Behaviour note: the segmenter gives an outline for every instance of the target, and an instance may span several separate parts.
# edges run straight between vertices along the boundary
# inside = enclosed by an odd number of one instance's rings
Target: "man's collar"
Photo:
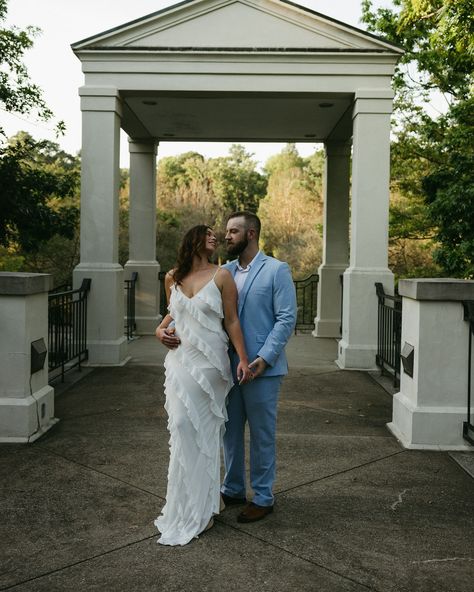
[[[251,268],[256,259],[259,255],[260,254],[260,250],[259,250],[254,257],[245,268],[242,267],[239,260],[237,260],[237,269],[240,271],[249,271]]]

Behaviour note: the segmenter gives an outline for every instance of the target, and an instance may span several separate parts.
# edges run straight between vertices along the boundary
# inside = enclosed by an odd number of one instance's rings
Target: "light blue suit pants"
[[[244,497],[246,493],[245,458],[245,444],[244,435],[246,422],[248,421],[250,433],[250,481],[254,493],[253,502],[261,506],[271,506],[274,501],[272,489],[275,478],[276,460],[276,444],[275,440],[278,396],[283,376],[260,377],[245,385],[235,385],[229,393],[227,409],[229,420],[226,424],[226,431],[224,437],[224,449],[226,473],[222,489],[223,493],[232,497]]]

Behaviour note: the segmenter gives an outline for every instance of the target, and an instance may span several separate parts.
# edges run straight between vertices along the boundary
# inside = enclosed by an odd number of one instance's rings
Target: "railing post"
[[[464,319],[462,302],[468,300],[474,300],[474,280],[430,279],[399,280],[399,291],[403,298],[402,337],[402,358],[405,370],[401,373],[400,392],[393,397],[393,418],[388,427],[406,448],[445,450],[473,450],[463,437],[463,426],[466,416],[466,393],[468,389],[470,361],[467,354],[470,326]]]
[[[32,442],[48,430],[58,421],[54,416],[54,389],[48,385],[47,341],[48,335],[48,291],[51,287],[52,277],[46,274],[14,273],[0,272],[0,442],[23,443]]]
[[[132,272],[131,276],[129,280],[125,280],[126,300],[126,324],[125,324],[127,340],[131,340],[133,338],[133,334],[136,328],[135,311],[135,302],[136,284],[138,277],[138,272]]]

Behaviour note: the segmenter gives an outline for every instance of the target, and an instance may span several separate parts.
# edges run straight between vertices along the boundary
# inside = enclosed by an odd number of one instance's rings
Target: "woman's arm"
[[[175,349],[179,345],[180,341],[178,337],[174,333],[174,329],[168,331],[168,326],[173,320],[170,314],[167,314],[157,328],[155,332],[156,337],[167,347],[170,349]],[[165,291],[168,304],[170,299],[171,286],[174,280],[173,279],[172,272],[168,272],[165,277]]]
[[[252,378],[252,374],[248,366],[248,358],[237,312],[237,289],[234,281],[230,273],[224,269],[220,269],[218,273],[219,277],[219,287],[221,290],[224,314],[224,326],[235,349],[240,360],[237,369],[237,376],[240,384],[246,383]]]

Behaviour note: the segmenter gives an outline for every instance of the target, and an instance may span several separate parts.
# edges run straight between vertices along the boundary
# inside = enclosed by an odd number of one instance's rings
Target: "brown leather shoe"
[[[269,514],[273,512],[273,506],[260,506],[252,502],[250,502],[241,513],[237,516],[237,521],[241,523],[247,523],[254,522],[260,520],[264,518]]]

